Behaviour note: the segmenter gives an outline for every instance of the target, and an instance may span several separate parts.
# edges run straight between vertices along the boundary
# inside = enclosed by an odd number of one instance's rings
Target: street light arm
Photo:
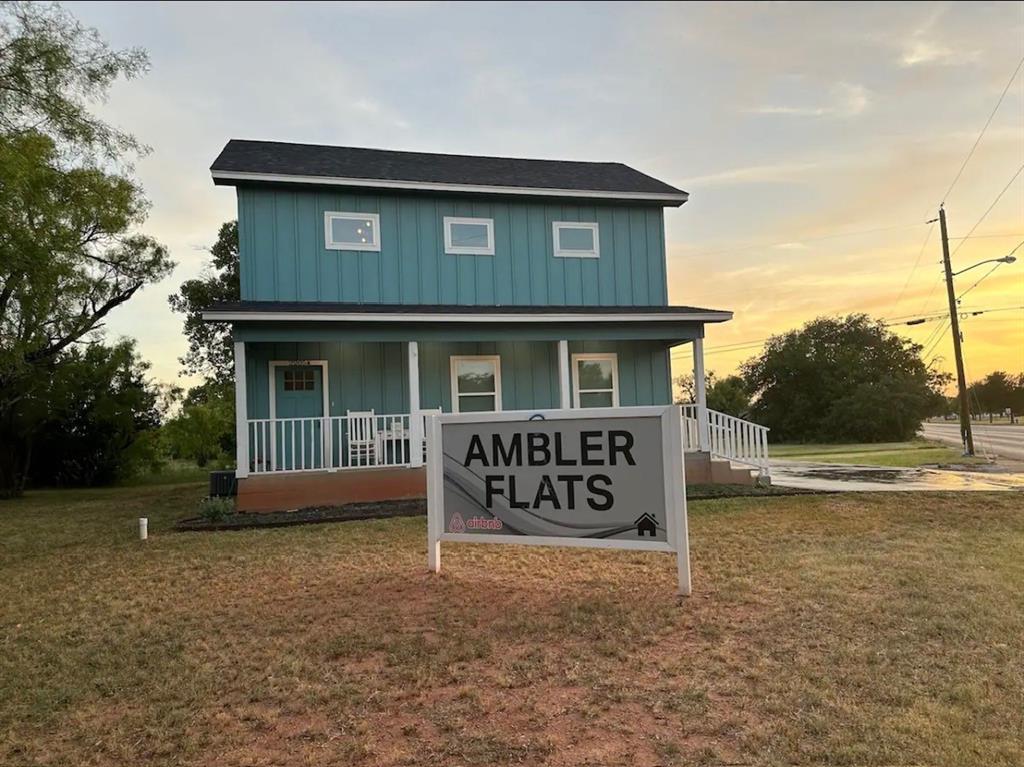
[[[989,263],[1012,263],[1016,261],[1016,258],[1012,256],[1005,256],[1000,258],[983,260],[957,272],[953,272],[951,276],[957,276],[977,267]]]

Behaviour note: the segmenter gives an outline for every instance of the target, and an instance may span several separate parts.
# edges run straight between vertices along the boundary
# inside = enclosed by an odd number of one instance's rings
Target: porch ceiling
[[[619,340],[643,339],[681,342],[703,337],[703,324],[731,320],[731,312],[684,306],[495,306],[349,304],[303,302],[242,302],[215,305],[203,312],[204,321],[232,321],[235,340],[254,341],[336,340],[359,341],[453,340],[585,340],[596,339]]]
[[[252,342],[337,341],[361,342],[378,341],[473,341],[534,340],[543,341],[572,340],[662,340],[672,343],[679,343],[703,337],[703,322],[604,322],[570,323],[565,322],[478,324],[439,322],[346,323],[261,321],[253,322],[236,321],[232,323],[234,340]]]
[[[619,306],[571,305],[497,305],[381,304],[324,302],[240,301],[216,304],[204,310],[203,319],[213,321],[260,320],[354,322],[546,322],[584,322],[608,320],[617,322],[676,321],[722,322],[732,319],[732,312],[684,305]]]
[[[343,341],[352,342],[409,341],[500,341],[525,340],[529,341],[588,340],[663,340],[670,344],[686,342],[704,336],[703,323],[694,321],[626,322],[593,321],[584,323],[557,321],[543,322],[462,323],[417,321],[380,323],[362,322],[339,323],[308,321],[233,321],[232,326],[233,340],[249,342]]]

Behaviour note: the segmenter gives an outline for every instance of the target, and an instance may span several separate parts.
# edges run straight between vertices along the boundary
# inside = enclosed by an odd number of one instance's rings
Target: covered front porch
[[[672,403],[669,340],[597,340],[563,339],[556,341],[533,340],[465,341],[460,340],[235,342],[238,389],[238,410],[246,414],[245,423],[238,422],[238,477],[269,472],[335,471],[345,469],[423,465],[423,421],[430,412],[537,410],[580,407],[610,407]]]
[[[591,315],[569,309],[542,315],[501,314],[501,308],[411,317],[406,312],[360,311],[357,317],[345,313],[229,312],[235,341],[237,460],[240,499],[263,478],[290,475],[292,480],[276,480],[298,488],[304,475],[348,475],[366,485],[367,470],[411,470],[419,478],[424,460],[424,421],[430,413],[671,404],[671,349],[692,343],[697,402],[683,407],[685,449],[691,454],[728,460],[767,474],[767,434],[761,426],[707,410],[703,382],[703,324],[724,319],[671,306],[642,310],[623,307],[622,311]],[[421,480],[402,477],[402,498]]]

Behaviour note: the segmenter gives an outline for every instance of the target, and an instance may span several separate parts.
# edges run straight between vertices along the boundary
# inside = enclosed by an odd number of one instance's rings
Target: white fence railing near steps
[[[707,408],[703,409],[707,429],[706,444],[702,445],[701,434],[701,408],[695,404],[682,405],[684,451],[706,450],[712,456],[755,468],[763,475],[769,474],[768,451],[768,427]]]

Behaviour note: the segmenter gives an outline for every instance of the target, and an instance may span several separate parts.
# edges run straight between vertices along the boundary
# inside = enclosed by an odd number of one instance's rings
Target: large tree
[[[233,347],[229,324],[203,322],[202,310],[215,302],[236,301],[240,298],[238,229],[237,221],[229,221],[221,226],[215,243],[210,249],[212,259],[204,274],[197,278],[185,281],[177,294],[171,295],[168,300],[172,310],[185,315],[184,331],[189,343],[188,352],[180,360],[186,373],[204,375],[207,385],[223,386],[234,382]]]
[[[994,371],[981,380],[973,383],[969,386],[969,392],[972,409],[979,416],[987,414],[991,419],[993,415],[1001,414],[1007,409],[1014,410],[1014,404],[1021,397],[1015,390],[1019,384],[1019,380],[1003,371]]]
[[[139,470],[154,468],[158,463],[158,428],[160,420],[158,388],[147,379],[148,365],[136,354],[133,341],[123,340],[111,346],[97,343],[73,347],[62,355],[41,387],[13,407],[21,412],[18,421],[32,426],[27,474],[34,483],[49,485],[100,485],[130,476]],[[31,409],[37,409],[39,413],[27,413]]]
[[[753,395],[752,418],[772,429],[773,440],[820,441],[890,441],[912,439],[924,418],[942,409],[943,401],[941,390],[950,377],[928,368],[920,356],[922,347],[890,332],[883,324],[862,314],[841,318],[817,318],[800,329],[770,338],[762,354],[742,364],[743,377]]]
[[[0,443],[0,496],[21,493],[34,427],[23,420],[33,408],[15,408],[21,400],[37,396],[74,344],[95,342],[106,317],[144,286],[165,277],[173,266],[164,247],[137,230],[146,217],[148,201],[131,175],[130,156],[145,149],[132,137],[90,114],[89,105],[104,98],[117,77],[133,77],[145,71],[147,58],[141,50],[116,51],[58,7],[16,3],[0,5]]]
[[[719,380],[714,372],[710,371],[705,376],[706,402],[707,408],[742,418],[748,418],[750,409],[750,399],[749,388],[741,376],[733,374]],[[695,401],[695,389],[693,374],[683,374],[675,378],[673,383],[680,391],[682,399],[677,401],[681,403],[691,403]]]

